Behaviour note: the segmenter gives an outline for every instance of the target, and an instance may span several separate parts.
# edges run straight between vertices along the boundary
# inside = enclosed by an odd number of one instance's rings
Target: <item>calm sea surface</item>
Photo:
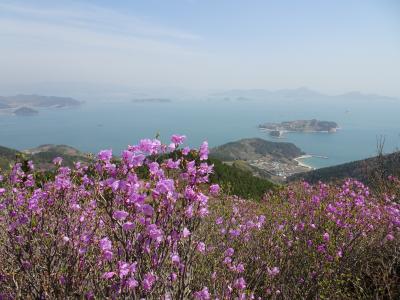
[[[400,103],[395,101],[377,102],[344,101],[324,103],[313,103],[309,101],[205,101],[178,101],[162,104],[158,103],[104,102],[87,102],[79,108],[41,110],[37,116],[23,117],[0,115],[0,145],[20,149],[32,148],[42,144],[66,144],[88,152],[96,152],[101,149],[112,148],[115,154],[119,154],[126,145],[136,143],[140,138],[153,137],[159,132],[163,141],[167,142],[170,135],[174,133],[185,134],[188,138],[187,143],[191,146],[197,146],[204,140],[208,140],[211,147],[242,138],[257,137],[278,141],[292,142],[309,154],[327,156],[329,159],[311,158],[304,161],[317,168],[365,158],[376,154],[377,137],[385,136],[385,152],[391,152],[400,147]],[[264,122],[276,122],[313,118],[337,122],[342,129],[333,134],[321,133],[295,133],[287,134],[284,139],[275,139],[257,129],[257,125]]]

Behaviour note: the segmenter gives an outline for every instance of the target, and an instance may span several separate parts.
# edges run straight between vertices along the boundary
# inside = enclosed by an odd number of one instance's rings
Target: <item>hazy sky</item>
[[[44,82],[82,82],[108,84],[117,84],[135,87],[238,88],[260,88],[273,89],[305,86],[329,93],[336,93],[354,90],[400,96],[400,0],[378,0],[292,1],[280,0],[194,0],[58,1],[0,1],[0,81],[2,85],[34,84]]]

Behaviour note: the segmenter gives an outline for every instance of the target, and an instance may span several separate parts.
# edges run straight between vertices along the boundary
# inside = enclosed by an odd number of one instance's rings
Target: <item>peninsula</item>
[[[301,162],[300,159],[304,157],[305,153],[292,143],[276,142],[269,141],[258,138],[248,138],[228,143],[211,149],[210,152],[210,157],[219,159],[227,164],[250,171],[254,175],[268,179],[277,182],[282,182],[289,176],[298,173],[310,171],[312,168]]]

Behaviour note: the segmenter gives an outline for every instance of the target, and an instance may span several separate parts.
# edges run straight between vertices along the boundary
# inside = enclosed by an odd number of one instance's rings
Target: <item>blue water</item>
[[[77,108],[41,110],[37,116],[23,117],[0,115],[0,145],[20,149],[32,148],[42,144],[66,144],[88,152],[96,152],[102,149],[112,148],[117,155],[129,144],[135,144],[140,138],[153,137],[159,132],[163,141],[167,142],[170,135],[176,133],[187,134],[189,146],[197,146],[204,140],[208,140],[211,147],[242,138],[259,137],[276,141],[293,142],[305,152],[311,154],[326,156],[329,159],[311,158],[304,161],[317,168],[365,158],[376,154],[377,137],[385,136],[385,152],[391,152],[400,147],[400,102],[338,102],[314,103],[310,101],[226,101],[205,101],[177,101],[167,104],[119,102],[88,102]],[[257,125],[264,122],[278,122],[289,120],[312,118],[336,121],[342,129],[333,134],[321,133],[291,133],[286,135],[284,139],[275,139],[257,129]]]

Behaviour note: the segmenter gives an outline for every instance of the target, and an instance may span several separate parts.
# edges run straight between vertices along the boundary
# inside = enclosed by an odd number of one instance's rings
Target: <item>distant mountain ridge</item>
[[[353,91],[334,95],[330,95],[310,89],[306,87],[299,87],[301,88],[272,90],[262,89],[235,89],[210,93],[210,97],[216,97],[222,100],[232,100],[241,101],[241,99],[246,99],[246,101],[255,100],[271,100],[275,99],[288,100],[308,100],[312,101],[318,100],[345,101],[349,100],[366,101],[382,100],[391,101],[399,100],[398,98],[383,95],[363,93],[358,91]]]

